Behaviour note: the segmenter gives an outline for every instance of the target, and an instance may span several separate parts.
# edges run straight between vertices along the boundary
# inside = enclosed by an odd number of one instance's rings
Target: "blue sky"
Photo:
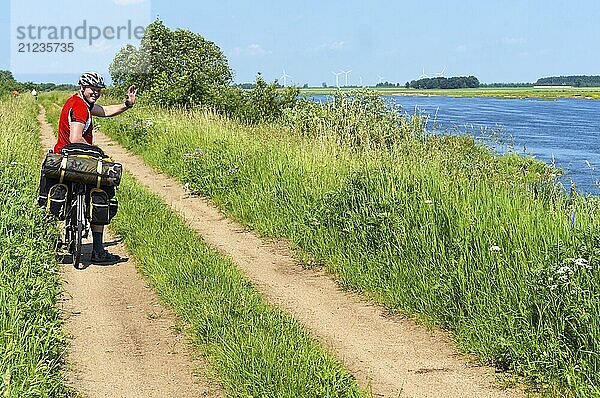
[[[259,71],[269,80],[280,78],[284,69],[290,77],[286,81],[302,85],[336,84],[333,72],[349,69],[348,83],[375,84],[381,78],[386,81],[405,83],[424,74],[431,75],[444,71],[444,76],[475,75],[483,82],[531,82],[545,75],[600,74],[600,54],[597,44],[600,40],[600,2],[588,0],[582,1],[452,1],[320,1],[312,0],[291,2],[271,1],[195,1],[151,0],[148,15],[132,15],[135,20],[160,18],[170,28],[189,29],[216,43],[224,51],[234,72],[236,82],[251,82]],[[10,69],[11,50],[10,46],[11,28],[10,0],[0,0],[0,69]],[[77,73],[55,74],[43,73],[32,75],[13,71],[17,79],[39,81],[75,81]],[[115,51],[107,48],[105,57],[85,66],[105,73]],[[141,0],[98,0],[93,3],[79,2],[77,9],[87,9],[89,4],[104,4],[103,10],[108,10],[110,3],[135,3]],[[44,2],[57,4],[56,8],[78,25],[85,13],[71,13],[57,0]],[[103,22],[115,17],[115,11],[93,13]],[[21,0],[20,3],[39,4],[40,0],[35,1]],[[40,7],[31,7],[31,15],[35,15]]]

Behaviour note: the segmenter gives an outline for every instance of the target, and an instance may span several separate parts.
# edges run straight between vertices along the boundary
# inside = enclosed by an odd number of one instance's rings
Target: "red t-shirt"
[[[70,144],[70,122],[78,122],[84,124],[83,137],[87,143],[92,144],[92,133],[93,127],[91,111],[94,104],[90,105],[76,93],[68,99],[62,109],[60,116],[58,128],[58,141],[54,148],[54,153],[59,153],[64,146]]]

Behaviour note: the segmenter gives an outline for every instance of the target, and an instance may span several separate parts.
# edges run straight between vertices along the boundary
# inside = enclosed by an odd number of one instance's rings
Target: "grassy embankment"
[[[61,283],[58,273],[59,267],[55,258],[55,243],[58,237],[58,229],[47,223],[44,213],[38,208],[35,202],[39,177],[40,158],[39,127],[36,120],[37,106],[32,99],[6,97],[0,100],[0,396],[17,398],[30,397],[65,397],[71,394],[65,385],[62,367],[66,344],[56,303],[61,289]]]
[[[465,97],[487,97],[510,98],[538,98],[551,100],[561,98],[579,98],[600,99],[600,88],[596,87],[573,87],[557,88],[553,87],[545,88],[523,87],[514,87],[500,88],[491,87],[487,88],[461,89],[447,89],[443,90],[427,89],[383,88],[375,88],[374,91],[381,95],[412,96],[442,96]],[[333,95],[338,90],[335,88],[310,88],[308,89],[300,89],[302,94],[314,95],[318,94],[323,95]],[[350,91],[351,89],[342,88],[343,91]]]
[[[450,330],[462,350],[478,355],[481,361],[520,373],[548,391],[582,397],[600,394],[600,337],[599,272],[600,235],[597,200],[577,196],[570,198],[543,181],[551,180],[553,170],[533,160],[511,155],[498,157],[466,137],[429,137],[421,132],[419,121],[407,117],[395,131],[387,130],[380,118],[360,113],[365,108],[351,107],[325,119],[326,109],[296,115],[304,136],[276,126],[249,127],[199,111],[168,111],[140,106],[118,119],[103,121],[100,128],[143,157],[148,163],[189,184],[192,190],[210,198],[225,211],[266,235],[287,237],[301,249],[305,261],[323,265],[339,279],[341,285],[372,297],[392,311],[415,315]]]
[[[112,223],[113,229],[123,236],[128,249],[137,260],[142,273],[148,277],[160,297],[184,320],[190,336],[197,345],[201,354],[207,358],[217,379],[222,383],[229,397],[358,397],[366,395],[359,390],[356,382],[336,359],[324,350],[288,315],[268,305],[235,267],[207,245],[163,202],[126,175],[118,191],[120,204],[119,213]],[[64,101],[64,95],[44,95],[41,102],[46,106],[48,118],[56,126],[58,109],[51,103]],[[96,123],[104,123],[103,119],[96,119]]]

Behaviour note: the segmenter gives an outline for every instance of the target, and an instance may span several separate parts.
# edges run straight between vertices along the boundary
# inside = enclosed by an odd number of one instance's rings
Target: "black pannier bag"
[[[66,216],[66,212],[68,196],[68,187],[64,184],[57,183],[51,186],[48,191],[46,204],[46,208],[49,212],[60,220],[65,220]]]
[[[99,188],[95,188],[90,191],[90,196],[89,215],[91,223],[97,225],[108,225],[112,219],[116,215],[118,208],[118,201],[114,198],[109,198],[109,194],[105,191]]]
[[[106,157],[101,149],[97,147],[81,144],[71,144],[63,148],[60,154],[48,153],[42,165],[42,172],[47,178],[57,179],[61,182],[70,181],[98,186],[119,186],[122,174],[122,165],[111,161],[110,158]]]
[[[68,187],[64,184],[59,184],[59,180],[48,178],[41,172],[38,196],[38,206],[46,209],[53,215],[60,220],[64,220],[66,215],[66,207],[68,198]]]
[[[41,172],[40,179],[38,194],[38,206],[41,207],[46,208],[48,196],[49,191],[51,186],[58,183],[59,180],[49,179],[45,176],[43,172]]]

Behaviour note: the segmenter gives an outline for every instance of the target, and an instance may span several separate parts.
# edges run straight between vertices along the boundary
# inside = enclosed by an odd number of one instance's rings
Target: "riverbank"
[[[561,88],[553,87],[543,88],[531,87],[481,88],[451,89],[439,90],[433,89],[429,90],[421,89],[389,88],[376,88],[370,87],[368,88],[383,96],[438,96],[461,97],[486,97],[509,98],[538,98],[551,100],[561,98],[575,98],[600,99],[600,87],[567,87]],[[332,95],[339,90],[349,92],[357,88],[310,88],[306,89],[301,89],[301,94],[312,95]]]

